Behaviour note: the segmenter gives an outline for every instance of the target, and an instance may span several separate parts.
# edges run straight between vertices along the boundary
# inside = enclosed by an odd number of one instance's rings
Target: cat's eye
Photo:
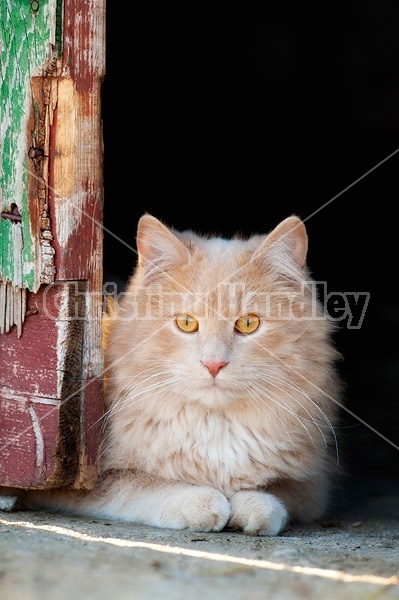
[[[244,334],[250,334],[255,332],[258,328],[260,324],[260,318],[255,314],[249,313],[251,314],[244,315],[238,319],[235,323],[235,328],[239,333]]]
[[[175,320],[177,327],[182,331],[188,333],[192,333],[197,331],[199,326],[197,319],[188,314],[184,313],[177,316]]]

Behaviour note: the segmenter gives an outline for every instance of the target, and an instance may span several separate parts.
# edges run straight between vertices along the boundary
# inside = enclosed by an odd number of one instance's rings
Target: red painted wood
[[[85,433],[86,441],[89,451],[88,458],[90,463],[93,464],[97,462],[99,446],[101,442],[101,437],[104,412],[104,406],[102,401],[103,395],[103,384],[102,380],[92,378],[88,380],[86,385],[85,406]]]
[[[64,0],[63,13],[63,47],[61,71],[73,81],[75,92],[76,133],[78,146],[75,179],[70,205],[70,218],[79,224],[68,231],[68,239],[65,239],[63,213],[57,209],[57,192],[58,188],[50,163],[49,178],[49,204],[54,242],[57,279],[64,280],[89,280],[95,277],[102,260],[103,183],[102,146],[100,112],[101,87],[104,75],[104,46],[102,35],[105,19],[104,0],[87,0],[83,3],[79,0]],[[55,107],[51,131],[50,154],[57,149],[57,139],[59,126],[57,106]],[[57,231],[63,230],[62,240],[57,237]]]
[[[54,405],[44,403],[44,399],[32,403],[30,398],[5,398],[0,396],[0,411],[1,415],[0,426],[0,483],[5,486],[26,487],[44,487],[55,471],[55,461],[54,450],[58,433],[59,401]]]
[[[0,485],[18,487],[43,487],[73,482],[77,474],[80,432],[81,374],[82,368],[81,361],[71,362],[67,357],[71,347],[77,352],[82,343],[82,330],[74,338],[69,332],[70,326],[79,315],[78,306],[82,285],[76,282],[59,282],[52,285],[41,287],[38,293],[28,295],[28,315],[20,339],[15,329],[0,338]],[[76,371],[67,374],[76,381],[76,385],[66,387],[61,376],[69,366]],[[62,454],[66,447],[76,459],[67,457],[67,465]],[[77,414],[68,421],[68,407]],[[70,424],[75,428],[73,433],[67,428]],[[65,444],[65,437],[70,437],[70,444]]]
[[[54,259],[56,283],[28,296],[28,313],[36,311],[26,318],[20,340],[15,330],[0,336],[0,485],[15,487],[40,487],[70,485],[78,488],[93,487],[99,468],[98,454],[103,410],[101,331],[103,174],[102,169],[101,85],[104,74],[104,52],[105,0],[63,0],[63,28],[62,55],[54,81],[48,137],[48,181],[45,220],[53,237],[51,244],[55,251]],[[43,217],[43,211],[38,210],[36,187],[32,186],[30,201],[33,222]],[[74,287],[77,299],[75,316]],[[71,111],[67,110],[70,97]],[[65,297],[70,301],[66,308]]]
[[[27,317],[23,329],[22,337],[18,340],[16,328],[6,335],[0,335],[0,389],[8,393],[27,394],[38,396],[57,398],[57,341],[58,337],[57,318],[59,313],[60,285],[42,287],[37,294],[29,294],[27,311],[39,311]]]
[[[104,413],[103,398],[103,383],[101,379],[91,378],[86,381],[84,403],[84,414],[83,425],[84,429],[83,434],[84,444],[81,449],[81,453],[80,460],[84,468],[78,476],[75,483],[75,487],[85,487],[86,473],[93,473],[94,479],[100,468],[100,459],[99,455],[102,436],[102,429]]]

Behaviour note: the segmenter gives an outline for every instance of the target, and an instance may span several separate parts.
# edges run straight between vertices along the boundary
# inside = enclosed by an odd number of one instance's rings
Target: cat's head
[[[308,380],[323,386],[326,370],[335,356],[329,341],[330,325],[322,316],[315,289],[306,267],[308,238],[304,224],[297,216],[290,216],[268,234],[224,239],[214,236],[201,236],[191,231],[177,232],[150,215],[143,215],[138,224],[137,237],[138,263],[126,293],[116,309],[115,320],[108,348],[114,378],[119,379],[119,389],[129,388],[142,395],[145,385],[154,397],[161,396],[172,403],[178,398],[210,407],[226,406],[232,403],[262,402],[266,389],[270,402],[280,389],[292,394],[294,387],[309,388]]]

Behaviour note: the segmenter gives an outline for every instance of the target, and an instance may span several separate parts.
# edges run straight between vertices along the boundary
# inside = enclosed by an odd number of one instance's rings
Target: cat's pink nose
[[[217,376],[220,370],[228,364],[229,363],[225,361],[221,361],[205,360],[207,361],[202,361],[202,363],[209,371],[212,376],[215,377]]]

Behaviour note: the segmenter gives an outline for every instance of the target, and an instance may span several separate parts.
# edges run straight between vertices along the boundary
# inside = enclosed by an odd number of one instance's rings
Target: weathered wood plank
[[[63,48],[61,70],[63,77],[59,80],[57,102],[51,134],[57,142],[50,179],[50,195],[51,219],[55,227],[55,239],[57,279],[88,279],[102,267],[102,206],[103,156],[101,114],[101,87],[105,70],[105,0],[90,0],[83,5],[79,0],[70,0],[64,3],[63,34]]]
[[[26,304],[26,288],[20,288],[8,282],[4,282],[0,280],[0,334],[8,333],[16,325],[18,338],[20,337],[22,332],[22,326],[25,320]]]
[[[86,381],[82,374],[83,356],[83,338],[87,321],[85,317],[85,298],[86,284],[82,282],[58,282],[50,286],[43,286],[37,294],[30,294],[28,301],[28,314],[33,313],[27,320],[22,337],[18,339],[16,331],[0,337],[0,352],[2,359],[2,367],[0,375],[0,485],[36,487],[72,484],[79,473],[80,458],[84,439],[83,431]]]
[[[2,416],[0,422],[0,446],[1,450],[0,471],[0,483],[5,486],[9,485],[17,487],[40,487],[51,478],[56,469],[56,457],[53,451],[57,444],[60,402],[52,399],[34,399],[14,396],[8,397],[0,394],[0,408]]]
[[[103,400],[103,383],[101,378],[88,378],[84,389],[83,416],[81,430],[80,452],[77,476],[72,487],[79,489],[85,488],[90,489],[94,484],[98,476],[100,467],[100,460],[99,455],[104,412]]]
[[[83,377],[87,383],[81,406],[81,414],[85,415],[82,426],[81,452],[79,461],[80,469],[75,483],[75,487],[92,487],[100,466],[97,456],[103,407],[102,378],[103,362],[101,338],[102,285],[103,149],[101,114],[101,87],[105,71],[105,0],[89,0],[83,4],[78,0],[64,0],[63,37],[61,64],[62,79],[58,86],[57,107],[54,114],[51,136],[57,142],[53,160],[53,170],[49,173],[50,190],[49,194],[50,216],[54,234],[55,262],[58,280],[81,279],[86,281],[85,313],[88,325],[85,330],[83,345]]]
[[[59,380],[63,362],[63,357],[58,355],[57,345],[60,341],[60,327],[65,327],[65,322],[68,323],[68,315],[65,310],[66,297],[71,290],[71,284],[58,284],[41,289],[39,293],[29,296],[27,310],[35,313],[27,319],[22,337],[18,339],[16,329],[5,336],[0,336],[0,354],[1,358],[0,387],[8,393],[25,394],[55,398],[60,398]]]
[[[37,266],[40,262],[40,236],[38,231],[31,227],[27,189],[28,174],[32,167],[28,153],[30,147],[36,147],[35,129],[29,129],[28,122],[35,109],[30,82],[32,77],[43,74],[51,65],[55,57],[57,47],[56,38],[56,0],[42,0],[38,3],[11,1],[0,3],[0,187],[2,191],[0,202],[1,211],[12,213],[14,205],[18,210],[21,219],[20,223],[4,218],[0,218],[0,279],[20,287],[25,287],[36,292],[41,283],[40,272]]]
[[[17,279],[36,293],[28,293],[27,316],[22,333],[14,329],[0,338],[0,399],[6,416],[0,430],[0,472],[8,475],[0,485],[39,487],[70,485],[81,488],[93,486],[99,470],[98,451],[103,410],[101,333],[103,157],[100,97],[105,65],[105,0],[43,0],[36,11],[34,24],[43,22],[43,42],[48,51],[39,62],[43,67],[22,70],[19,98],[28,90],[17,132],[18,143],[12,151],[5,145],[3,154],[17,158],[19,195],[24,199],[14,203],[21,214],[20,229],[31,253],[14,256],[8,239],[19,231],[10,219],[5,225],[7,248],[1,248],[0,278],[14,283]],[[4,29],[11,22],[7,10],[11,7],[13,27],[22,16],[21,28],[30,32],[30,2],[18,13],[19,2],[9,0],[6,7],[0,3],[0,58],[9,57]],[[29,425],[30,433],[21,447],[10,415],[14,415],[21,428]],[[7,324],[11,318],[23,319],[24,305],[8,303]],[[54,402],[50,416],[44,417],[36,405]],[[1,453],[2,442],[12,446],[12,439],[16,442],[14,454],[9,451],[7,460]],[[14,45],[18,49],[25,41],[17,38]],[[29,448],[35,459],[28,463]],[[42,283],[53,282],[55,277],[57,282],[48,287]],[[12,205],[2,203],[8,212]],[[35,39],[28,37],[33,46]]]

